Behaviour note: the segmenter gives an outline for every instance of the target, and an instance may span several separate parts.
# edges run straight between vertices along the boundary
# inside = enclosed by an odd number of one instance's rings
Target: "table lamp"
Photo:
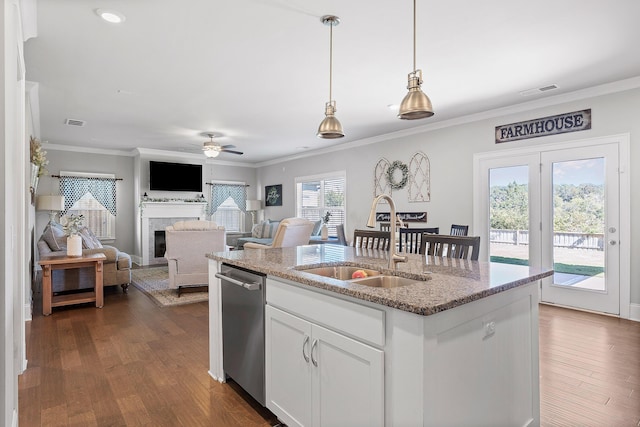
[[[55,222],[55,218],[56,214],[64,209],[64,205],[65,201],[64,196],[60,195],[38,195],[36,201],[36,210],[41,211],[49,211],[49,222]]]
[[[255,213],[261,209],[261,201],[259,200],[246,200],[246,210],[251,213],[252,219],[252,225],[256,224],[255,218]]]

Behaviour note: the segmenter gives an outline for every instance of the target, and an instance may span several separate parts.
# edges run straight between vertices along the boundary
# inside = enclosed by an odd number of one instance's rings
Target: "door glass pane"
[[[490,223],[490,261],[510,264],[529,265],[529,167],[525,165],[490,169],[489,173],[490,199],[489,217]]]
[[[604,158],[557,162],[553,163],[553,246],[554,284],[581,289],[605,291],[605,243],[605,202],[604,198],[605,165]]]

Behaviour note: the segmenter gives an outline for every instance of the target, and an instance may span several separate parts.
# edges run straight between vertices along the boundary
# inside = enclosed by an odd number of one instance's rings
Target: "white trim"
[[[639,321],[640,323],[640,304],[631,303],[629,306],[629,314],[630,312],[628,319],[634,321]]]
[[[27,321],[31,321],[32,319],[32,308],[30,303],[25,303],[23,307],[24,316],[24,320]]]
[[[35,82],[25,81],[25,87],[27,96],[29,100],[29,106],[31,119],[33,130],[33,136],[38,139],[41,137],[40,124],[39,92],[39,83]]]
[[[256,168],[264,167],[323,154],[344,150],[422,133],[461,125],[488,119],[505,116],[600,96],[636,89],[640,87],[640,76],[618,81],[576,91],[512,105],[468,115],[440,121],[433,121],[428,124],[385,134],[340,144],[334,146],[270,160],[255,163],[233,162],[206,158],[205,163],[210,164]],[[69,151],[134,157],[140,154],[160,156],[166,156],[174,159],[178,157],[203,160],[202,155],[189,153],[153,149],[137,148],[129,151],[113,150],[54,144],[48,144],[46,148],[52,150]]]
[[[346,170],[340,170],[342,171],[329,172],[325,173],[306,176],[295,177],[294,181],[297,185],[297,183],[313,181],[318,180],[324,180],[334,178],[342,178],[346,180],[347,177]]]
[[[630,133],[622,133],[613,135],[566,142],[543,144],[525,147],[502,149],[494,151],[473,154],[473,230],[479,230],[481,225],[480,206],[482,206],[481,193],[479,189],[482,182],[479,176],[480,170],[480,162],[484,160],[504,158],[514,156],[520,156],[548,151],[576,148],[605,144],[618,144],[619,150],[619,189],[620,211],[619,236],[631,236],[631,210],[630,206],[631,186],[629,173],[630,167]],[[630,309],[631,301],[630,242],[620,238],[620,294],[619,317],[628,319],[631,315]]]

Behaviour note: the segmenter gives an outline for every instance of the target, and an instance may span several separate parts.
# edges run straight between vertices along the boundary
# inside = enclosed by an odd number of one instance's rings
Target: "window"
[[[296,216],[308,219],[312,221],[316,221],[322,218],[328,210],[331,214],[328,225],[329,235],[336,236],[336,225],[345,224],[346,212],[345,200],[346,188],[346,173],[342,171],[322,175],[296,178]]]
[[[113,174],[95,174],[60,171],[60,192],[65,198],[65,209],[62,213],[61,222],[65,223],[68,216],[72,214],[77,215],[83,215],[85,219],[84,224],[101,240],[115,240],[116,201],[116,180]]]
[[[213,182],[211,188],[211,218],[219,225],[224,226],[227,232],[240,232],[244,231],[244,221],[246,209],[246,186],[244,182]]]
[[[232,198],[228,197],[218,208],[212,216],[212,220],[216,222],[219,225],[223,225],[226,231],[235,232],[243,231],[242,228],[244,214],[240,209]]]

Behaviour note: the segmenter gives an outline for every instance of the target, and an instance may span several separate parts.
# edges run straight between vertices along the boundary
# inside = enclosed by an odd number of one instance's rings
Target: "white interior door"
[[[604,144],[576,149],[548,151],[541,153],[542,211],[542,261],[544,267],[553,268],[556,273],[542,282],[541,301],[614,314],[620,314],[620,233],[618,144]]]

